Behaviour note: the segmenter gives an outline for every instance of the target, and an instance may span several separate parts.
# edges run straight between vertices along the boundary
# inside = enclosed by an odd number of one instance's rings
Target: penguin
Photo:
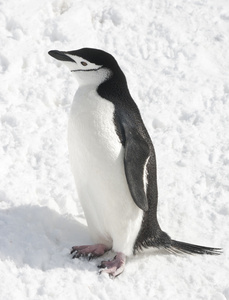
[[[169,235],[161,229],[157,217],[158,194],[156,160],[154,147],[136,104],[130,94],[125,76],[114,57],[103,50],[91,48],[83,48],[75,51],[64,51],[52,50],[48,52],[51,56],[65,64],[76,78],[79,85],[72,104],[68,127],[68,136],[69,156],[76,187],[94,245],[73,246],[71,252],[73,258],[85,257],[89,259],[96,258],[112,249],[116,254],[113,259],[101,262],[99,266],[99,273],[107,273],[114,278],[121,274],[125,267],[127,257],[132,255],[145,248],[153,247],[167,250],[172,253],[205,254],[217,255],[222,252],[222,248],[211,248],[182,242],[171,239]]]

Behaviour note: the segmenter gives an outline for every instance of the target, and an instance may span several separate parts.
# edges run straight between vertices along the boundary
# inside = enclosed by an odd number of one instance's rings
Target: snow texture
[[[142,0],[138,1],[102,0],[95,1],[63,0],[3,0],[0,4],[0,231],[0,298],[5,300],[24,299],[170,299],[187,299],[220,300],[229,299],[229,241],[228,237],[229,219],[229,138],[229,0]],[[128,259],[124,273],[113,281],[106,275],[97,275],[97,267],[101,259],[88,262],[81,259],[72,260],[69,254],[71,246],[91,242],[70,169],[67,145],[67,125],[70,108],[77,84],[68,69],[48,56],[47,52],[52,49],[65,50],[75,50],[83,47],[100,48],[114,55],[127,77],[130,91],[140,109],[156,150],[158,169],[159,201],[158,217],[162,228],[174,239],[214,247],[223,247],[225,253],[220,256],[177,256],[154,250],[149,250]],[[112,258],[114,254],[109,252],[104,258]]]

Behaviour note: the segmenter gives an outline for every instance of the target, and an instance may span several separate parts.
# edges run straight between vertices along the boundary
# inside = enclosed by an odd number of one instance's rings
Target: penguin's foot
[[[101,264],[97,267],[100,268],[99,273],[99,274],[104,273],[108,273],[110,277],[114,278],[121,274],[123,271],[125,267],[126,257],[123,253],[119,252],[118,252],[116,256],[112,259],[114,260],[102,261]]]
[[[109,248],[103,244],[96,244],[94,245],[73,246],[70,254],[75,254],[71,257],[74,258],[78,258],[83,257],[88,258],[88,260],[101,256],[106,252],[110,250],[110,248]]]

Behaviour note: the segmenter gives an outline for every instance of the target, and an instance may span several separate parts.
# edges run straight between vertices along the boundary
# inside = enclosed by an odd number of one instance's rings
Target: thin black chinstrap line
[[[104,66],[99,67],[98,69],[94,69],[82,70],[83,69],[79,70],[71,70],[71,72],[76,72],[81,71],[85,72],[90,71],[96,71],[102,68]]]

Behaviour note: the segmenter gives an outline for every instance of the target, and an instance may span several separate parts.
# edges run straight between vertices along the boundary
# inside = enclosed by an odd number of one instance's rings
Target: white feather
[[[145,163],[143,172],[143,176],[144,190],[145,194],[147,193],[148,179],[148,173],[147,166],[149,159],[149,157],[148,157]]]
[[[114,114],[114,105],[110,102],[102,98],[97,94],[95,85],[80,86],[73,101],[69,122],[69,132],[68,136],[70,159],[77,189],[80,199],[91,234],[96,243],[103,243],[113,248],[114,251],[122,252],[126,255],[131,255],[133,251],[133,247],[141,225],[143,214],[142,210],[138,208],[131,197],[124,170],[124,149],[116,133],[113,120]]]

